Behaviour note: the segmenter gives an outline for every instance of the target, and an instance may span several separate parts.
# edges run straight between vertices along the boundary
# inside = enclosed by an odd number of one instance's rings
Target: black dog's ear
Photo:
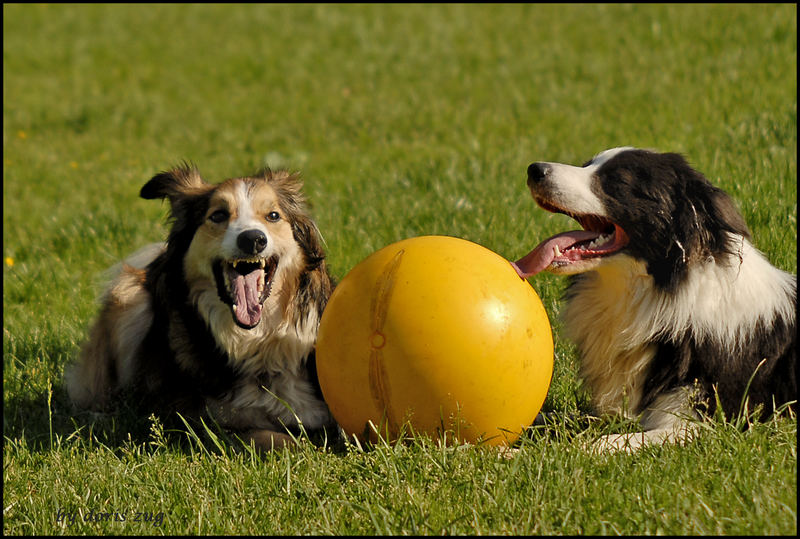
[[[143,186],[140,191],[140,197],[147,199],[161,199],[168,197],[173,206],[177,198],[197,194],[203,194],[210,186],[201,177],[195,166],[185,163],[168,171],[162,172],[156,175]]]
[[[732,198],[722,190],[716,188],[710,197],[712,211],[710,216],[716,221],[720,228],[740,235],[746,238],[750,239],[750,231],[742,215],[736,206]]]
[[[692,168],[685,159],[677,154],[667,154],[676,164],[674,168],[675,172],[682,181],[683,191],[675,195],[676,210],[673,219],[676,224],[676,234],[683,235],[684,245],[704,256],[709,253],[715,256],[722,253],[732,253],[732,248],[729,233],[750,239],[750,232],[742,215],[737,208],[732,198],[723,190],[715,186],[700,172]]]
[[[697,219],[698,209],[701,214],[699,218],[705,221],[704,229],[708,231],[726,231],[749,238],[750,232],[742,215],[737,208],[732,198],[723,190],[715,186],[700,172],[696,170],[679,154],[666,154],[677,160],[678,164],[675,168],[676,174],[683,178],[685,183],[684,203],[689,205],[692,212],[692,216]],[[702,207],[698,208],[691,207],[694,200]]]

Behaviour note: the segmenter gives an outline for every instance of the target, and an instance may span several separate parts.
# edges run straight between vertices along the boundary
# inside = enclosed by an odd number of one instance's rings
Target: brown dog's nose
[[[237,238],[237,245],[245,254],[254,255],[259,253],[264,250],[267,245],[267,237],[262,231],[253,229],[242,232]]]

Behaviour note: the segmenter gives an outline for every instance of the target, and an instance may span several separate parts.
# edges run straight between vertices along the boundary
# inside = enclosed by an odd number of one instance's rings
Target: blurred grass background
[[[732,194],[750,225],[756,244],[776,265],[796,274],[797,33],[795,5],[604,5],[330,5],[118,5],[4,4],[3,204],[4,396],[4,526],[7,533],[64,532],[43,513],[29,523],[25,518],[38,502],[48,509],[71,498],[70,490],[36,490],[30,476],[50,484],[60,465],[77,478],[85,458],[115,468],[116,451],[86,450],[82,436],[73,436],[75,446],[52,448],[53,435],[67,437],[75,430],[60,380],[64,365],[73,358],[95,312],[99,273],[136,248],[166,236],[165,206],[136,196],[150,176],[185,159],[195,162],[209,182],[250,173],[264,165],[300,170],[326,243],[330,266],[337,279],[374,250],[399,239],[426,234],[446,234],[471,240],[515,260],[543,238],[571,226],[569,219],[537,210],[525,187],[525,168],[535,159],[579,164],[605,148],[626,145],[681,152],[712,181]],[[739,514],[727,525],[723,500],[721,532],[796,533],[796,466],[790,442],[775,458],[785,463],[761,470],[774,485],[763,498],[775,501],[765,518],[749,527]],[[545,409],[561,411],[584,411],[572,346],[560,338],[559,299],[564,281],[547,274],[531,279],[554,323],[557,366]],[[592,510],[573,523],[575,532],[699,532],[694,511],[676,502],[663,508],[690,514],[661,529],[622,504],[609,513],[598,510],[611,524],[603,529],[590,526]],[[394,521],[364,501],[376,513],[347,530],[354,533],[410,532],[406,514]],[[514,509],[450,527],[450,533],[469,530],[504,532]],[[147,468],[164,459],[179,468],[186,455],[133,453]],[[588,491],[602,493],[625,484],[627,471],[615,471]],[[557,517],[513,530],[558,534]],[[462,462],[465,473],[498,479],[505,471]],[[172,527],[168,533],[207,533],[226,529],[222,518],[209,527]],[[744,460],[765,451],[757,442],[736,441]],[[724,458],[713,452],[698,465],[713,477]],[[105,477],[106,501],[145,492],[123,493]],[[704,503],[738,497],[718,484]],[[187,515],[199,499],[174,496]],[[775,427],[785,436],[797,431],[793,422]],[[347,472],[355,476],[367,465],[360,458]],[[335,465],[322,456],[312,474]],[[531,502],[533,489],[521,493],[520,508]],[[286,530],[308,530],[300,517]],[[655,459],[650,462],[654,482],[660,467]],[[586,473],[597,463],[586,456]],[[568,440],[554,450],[570,450]]]

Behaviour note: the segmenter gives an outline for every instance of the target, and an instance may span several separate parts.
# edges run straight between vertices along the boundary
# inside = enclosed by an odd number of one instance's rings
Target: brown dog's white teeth
[[[253,258],[245,258],[230,260],[226,262],[235,270],[239,264],[258,264],[261,269],[264,269],[266,265],[266,260],[262,258],[255,257]]]

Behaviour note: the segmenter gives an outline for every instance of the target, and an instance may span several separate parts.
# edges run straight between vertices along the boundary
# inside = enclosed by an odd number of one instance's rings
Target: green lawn
[[[4,5],[3,210],[3,531],[7,534],[792,534],[797,532],[796,419],[772,421],[743,432],[736,424],[712,423],[690,447],[651,448],[634,455],[593,455],[582,449],[586,442],[620,425],[566,419],[533,434],[510,461],[481,448],[441,449],[422,437],[409,444],[337,453],[311,450],[256,458],[188,435],[164,433],[158,423],[109,420],[93,426],[71,413],[61,378],[96,314],[101,271],[142,245],[166,236],[165,205],[137,198],[139,189],[153,174],[186,159],[195,162],[209,181],[247,174],[264,165],[300,170],[326,243],[330,266],[337,279],[374,250],[401,239],[426,234],[461,236],[513,260],[571,221],[537,210],[525,187],[525,168],[535,159],[579,164],[607,147],[626,145],[680,152],[737,201],[761,250],[780,268],[797,273],[797,6],[792,5]],[[563,280],[547,273],[531,279],[553,322],[556,350],[554,379],[544,409],[585,414],[588,401],[577,380],[575,349],[562,338],[558,320]]]

